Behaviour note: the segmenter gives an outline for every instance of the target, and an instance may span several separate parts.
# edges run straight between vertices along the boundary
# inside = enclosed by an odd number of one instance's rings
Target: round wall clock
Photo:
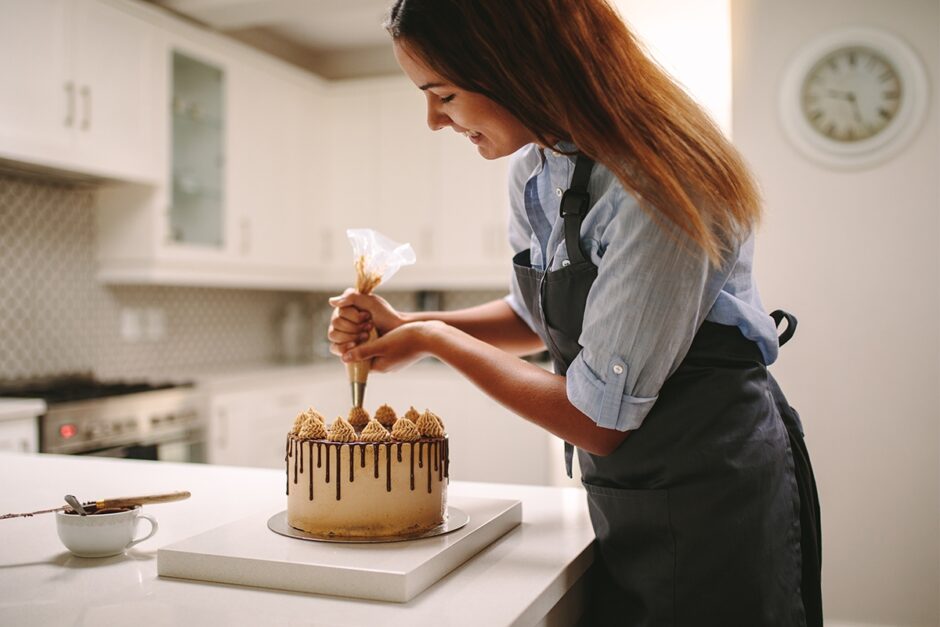
[[[781,85],[780,110],[784,128],[796,147],[807,156],[824,165],[839,168],[862,168],[881,163],[897,153],[914,136],[926,113],[928,89],[926,72],[916,53],[900,39],[883,31],[867,28],[849,28],[830,33],[811,42],[800,51],[788,67]]]

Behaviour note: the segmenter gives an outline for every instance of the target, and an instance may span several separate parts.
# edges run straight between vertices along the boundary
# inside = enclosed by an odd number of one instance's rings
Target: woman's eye
[[[450,95],[446,96],[440,98],[441,102],[445,104],[450,102],[455,98],[455,94]]]

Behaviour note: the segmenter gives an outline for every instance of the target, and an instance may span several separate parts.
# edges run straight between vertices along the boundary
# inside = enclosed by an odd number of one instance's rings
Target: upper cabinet
[[[0,73],[4,78],[0,103],[0,158],[99,177],[152,182],[160,171],[153,149],[156,138],[150,123],[154,105],[152,62],[154,39],[149,25],[107,4],[94,0],[5,0],[0,6]]]
[[[332,188],[330,198],[330,249],[340,251],[334,257],[347,284],[352,276],[352,254],[345,236],[346,228],[373,228],[400,242],[410,242],[416,252],[417,264],[403,269],[392,281],[390,287],[424,289],[472,288],[497,289],[508,286],[511,255],[507,240],[508,212],[507,159],[486,161],[469,140],[447,128],[433,132],[427,126],[425,95],[403,76],[345,81],[330,86],[330,163]]]
[[[371,228],[415,247],[418,263],[403,269],[390,285],[393,289],[498,288],[507,285],[510,255],[507,244],[506,160],[484,161],[470,142],[448,129],[431,133],[426,124],[424,95],[403,76],[329,82],[174,17],[155,6],[130,0],[3,0],[0,4],[0,70],[5,79],[0,100],[0,159],[101,178],[96,198],[99,280],[112,284],[150,284],[277,289],[335,290],[353,283],[353,255],[345,234],[347,228]]]
[[[318,234],[318,208],[314,201],[318,174],[325,159],[322,137],[325,129],[322,88],[316,78],[167,17],[153,15],[158,51],[155,71],[159,105],[153,124],[162,140],[155,150],[164,168],[155,187],[118,183],[102,186],[98,194],[99,279],[112,284],[162,284],[273,289],[309,289],[317,283],[319,254],[309,241]]]

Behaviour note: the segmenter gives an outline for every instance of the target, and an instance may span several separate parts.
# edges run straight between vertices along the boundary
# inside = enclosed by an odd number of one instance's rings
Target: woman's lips
[[[479,144],[482,139],[482,134],[468,130],[463,132],[463,133],[471,142],[475,144]]]

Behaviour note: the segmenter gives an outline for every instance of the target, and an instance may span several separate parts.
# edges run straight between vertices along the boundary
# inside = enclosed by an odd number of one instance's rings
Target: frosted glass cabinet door
[[[225,248],[226,204],[225,191],[225,93],[226,75],[221,67],[174,49],[171,53],[171,94],[170,98],[172,159],[171,176],[170,239],[175,242],[219,248]]]

